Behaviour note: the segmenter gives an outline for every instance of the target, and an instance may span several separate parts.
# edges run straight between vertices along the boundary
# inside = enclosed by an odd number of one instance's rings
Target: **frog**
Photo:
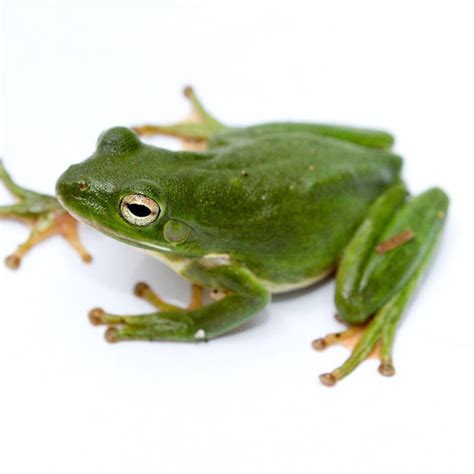
[[[353,340],[350,354],[340,367],[319,376],[324,385],[333,386],[374,353],[380,360],[378,371],[385,376],[395,375],[392,350],[398,322],[429,265],[446,220],[450,198],[437,186],[411,197],[401,175],[403,158],[393,151],[394,137],[386,131],[340,125],[300,122],[277,122],[238,127],[226,125],[209,113],[190,86],[183,91],[193,107],[193,117],[168,125],[147,124],[130,127],[114,126],[99,135],[94,153],[84,161],[70,166],[57,180],[55,197],[20,188],[1,165],[0,177],[20,202],[14,205],[0,207],[0,216],[28,220],[34,226],[31,236],[6,262],[12,268],[17,268],[22,256],[40,241],[58,232],[67,239],[86,262],[92,259],[79,240],[76,222],[81,221],[108,236],[142,250],[165,264],[191,283],[191,299],[188,307],[178,306],[163,299],[145,282],[137,283],[133,292],[154,306],[154,311],[144,314],[112,314],[99,307],[89,311],[91,324],[105,326],[105,339],[112,343],[134,340],[154,341],[201,342],[220,337],[244,325],[270,303],[272,295],[314,286],[320,281],[334,275],[337,318],[347,326],[346,330],[316,338],[311,345],[317,350]],[[186,149],[174,151],[149,144],[148,136],[165,135],[182,139]],[[205,304],[204,293],[208,291],[211,298]]]

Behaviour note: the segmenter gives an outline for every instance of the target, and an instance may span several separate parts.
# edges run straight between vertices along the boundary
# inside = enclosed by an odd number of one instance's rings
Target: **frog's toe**
[[[384,376],[389,377],[393,376],[396,372],[392,362],[391,360],[385,360],[382,356],[380,364],[378,368],[379,373]]]
[[[95,326],[101,325],[105,325],[126,324],[126,316],[113,315],[106,312],[101,308],[97,307],[88,312],[88,316],[90,323]]]
[[[112,327],[108,327],[104,334],[104,337],[106,341],[110,343],[114,343],[118,342],[119,338],[118,335],[119,331],[116,327],[110,326]]]
[[[144,298],[146,293],[151,290],[148,284],[144,282],[138,282],[135,286],[133,292],[134,290],[134,293],[137,297]]]
[[[319,375],[319,378],[322,384],[326,386],[333,386],[336,384],[337,380],[332,373],[327,373]]]
[[[184,310],[181,307],[168,303],[152,290],[148,284],[144,282],[138,282],[134,288],[134,295],[147,301],[155,307],[163,311]],[[203,305],[203,287],[193,284],[191,296],[187,309],[190,310],[201,308]]]
[[[138,282],[134,287],[133,291],[136,296],[143,299],[147,301],[156,308],[162,311],[182,310],[183,309],[175,305],[169,303],[162,299],[158,294],[153,291],[149,285],[145,282]]]
[[[61,209],[61,212],[55,214],[55,224],[57,229],[55,232],[63,237],[80,256],[84,263],[89,263],[92,261],[92,257],[82,244],[79,238],[78,229],[78,221],[65,211]]]
[[[89,314],[89,318],[92,324],[97,325],[104,325],[108,326],[104,334],[106,341],[112,343],[129,340],[168,340],[195,341],[204,340],[206,336],[202,336],[201,333],[187,317],[184,310],[181,314],[175,312],[172,316],[161,317],[162,313],[155,313],[146,315],[128,316],[119,316],[106,313],[101,309],[98,308],[93,310]]]
[[[4,261],[6,266],[11,269],[18,269],[20,266],[21,262],[21,258],[16,255],[17,254],[13,254],[8,256],[7,256]]]
[[[312,341],[312,347],[316,350],[321,351],[333,345],[339,344],[344,346],[351,350],[353,350],[362,337],[364,332],[366,328],[366,325],[359,326],[352,326],[345,330],[332,333],[330,333],[321,338],[316,339]],[[374,356],[376,351],[375,350],[373,355],[372,353],[371,356]]]
[[[95,326],[103,324],[106,324],[104,319],[105,315],[105,311],[101,308],[94,308],[88,313],[88,317],[91,324]]]

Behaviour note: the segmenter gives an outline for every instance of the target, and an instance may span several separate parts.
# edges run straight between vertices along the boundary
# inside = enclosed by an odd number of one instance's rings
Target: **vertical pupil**
[[[131,213],[137,217],[146,217],[150,215],[151,211],[147,206],[139,204],[127,204],[127,206]]]

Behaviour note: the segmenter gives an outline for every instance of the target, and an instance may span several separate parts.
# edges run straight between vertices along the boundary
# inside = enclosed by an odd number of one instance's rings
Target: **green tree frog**
[[[336,272],[335,301],[339,318],[350,326],[347,331],[328,335],[312,342],[317,350],[358,335],[358,340],[345,364],[319,377],[325,385],[334,385],[378,348],[381,374],[394,375],[391,352],[396,326],[432,255],[446,217],[449,199],[441,189],[433,188],[410,198],[400,176],[402,159],[391,151],[394,137],[383,131],[309,123],[273,123],[244,127],[228,127],[209,114],[189,87],[184,92],[193,105],[196,118],[170,125],[146,125],[132,128],[112,128],[100,134],[95,152],[84,162],[70,166],[57,181],[56,198],[31,192],[15,184],[2,166],[0,176],[20,202],[0,209],[0,216],[26,219],[34,225],[30,239],[6,260],[10,267],[17,267],[23,254],[36,243],[56,232],[65,236],[87,262],[91,258],[78,240],[75,218],[120,241],[146,250],[192,283],[192,300],[186,309],[163,301],[146,283],[138,283],[134,292],[154,305],[158,311],[140,315],[114,315],[96,307],[89,315],[92,324],[107,326],[105,337],[110,342],[137,340],[205,341],[222,335],[246,322],[268,304],[272,294],[307,287]],[[199,150],[171,151],[143,143],[139,137],[156,134],[170,135],[201,146]],[[203,305],[202,288],[211,290],[212,302]]]

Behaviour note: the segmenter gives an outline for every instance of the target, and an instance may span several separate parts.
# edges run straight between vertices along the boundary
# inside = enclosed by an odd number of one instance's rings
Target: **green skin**
[[[400,176],[402,159],[390,151],[394,138],[386,132],[328,125],[288,123],[264,124],[246,128],[225,127],[210,116],[196,100],[195,105],[203,120],[201,124],[182,123],[171,126],[149,126],[146,131],[208,141],[207,151],[171,151],[143,144],[135,132],[126,128],[113,128],[101,134],[95,153],[84,162],[71,166],[57,181],[57,196],[63,207],[75,217],[116,239],[152,252],[191,282],[204,288],[224,290],[224,298],[197,309],[181,309],[170,306],[168,310],[137,316],[120,316],[102,313],[100,322],[109,326],[109,340],[162,340],[191,341],[212,339],[243,324],[268,304],[271,294],[309,285],[338,269],[336,283],[336,304],[340,317],[349,324],[367,324],[362,338],[345,364],[320,379],[329,386],[349,373],[380,343],[381,349],[381,373],[392,374],[391,349],[396,325],[428,262],[443,225],[449,198],[437,187],[409,200]],[[158,218],[147,225],[138,225],[124,218],[121,204],[124,197],[137,194],[150,199],[160,206]],[[408,230],[414,234],[414,238],[383,253],[376,252],[376,246]]]

